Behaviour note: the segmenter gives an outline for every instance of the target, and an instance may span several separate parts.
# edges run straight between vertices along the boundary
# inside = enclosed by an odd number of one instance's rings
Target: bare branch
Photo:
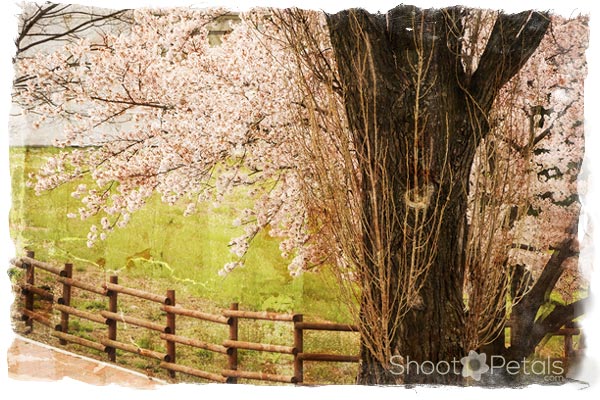
[[[101,26],[106,23],[112,23],[118,21],[124,21],[123,17],[130,11],[125,9],[116,11],[91,8],[84,8],[72,5],[62,5],[51,3],[47,3],[38,7],[28,15],[26,9],[21,17],[22,21],[19,32],[15,41],[16,51],[15,58],[20,57],[27,51],[33,48],[50,42],[63,40],[86,31],[92,28]],[[82,21],[70,28],[64,19],[72,19],[76,21]],[[52,30],[47,28],[52,26]]]

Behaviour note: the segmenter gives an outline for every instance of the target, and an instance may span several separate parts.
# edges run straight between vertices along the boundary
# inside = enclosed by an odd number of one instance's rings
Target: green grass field
[[[315,273],[306,273],[296,279],[288,274],[287,261],[280,256],[277,240],[263,233],[255,239],[247,256],[246,265],[223,278],[217,273],[225,263],[234,259],[227,246],[230,239],[242,234],[242,228],[231,225],[238,211],[247,205],[246,198],[230,196],[218,209],[207,203],[204,209],[192,216],[184,217],[182,207],[165,205],[156,195],[149,203],[146,208],[134,214],[126,228],[117,229],[104,241],[98,241],[92,249],[86,247],[86,237],[91,224],[98,224],[99,218],[82,221],[65,217],[70,212],[76,212],[81,203],[69,195],[77,184],[70,184],[37,196],[25,184],[28,174],[36,170],[48,156],[58,150],[51,148],[11,148],[10,153],[13,205],[10,216],[11,234],[19,252],[23,248],[34,250],[38,259],[74,263],[77,271],[92,268],[103,270],[108,274],[117,271],[122,278],[144,278],[148,289],[163,290],[168,284],[199,298],[209,299],[223,308],[235,300],[246,308],[260,310],[266,308],[303,313],[338,322],[349,321],[349,316],[340,301],[340,294],[333,276],[325,270]]]

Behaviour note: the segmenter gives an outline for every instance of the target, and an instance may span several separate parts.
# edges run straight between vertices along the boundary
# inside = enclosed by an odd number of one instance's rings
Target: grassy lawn
[[[241,234],[243,228],[232,226],[237,211],[247,206],[245,198],[232,196],[218,208],[208,204],[194,216],[183,217],[183,207],[165,205],[156,195],[144,209],[132,215],[130,222],[123,230],[118,228],[104,241],[100,241],[91,249],[85,245],[90,224],[99,224],[99,218],[82,221],[65,217],[70,212],[76,212],[81,203],[69,195],[78,183],[66,185],[38,196],[24,185],[28,174],[35,171],[57,149],[49,148],[10,148],[10,160],[12,187],[11,234],[19,252],[26,248],[36,251],[36,258],[45,261],[74,262],[74,277],[91,281],[106,280],[108,275],[118,273],[120,282],[128,286],[156,293],[164,293],[168,289],[175,289],[180,303],[210,312],[238,301],[242,309],[303,313],[306,319],[322,319],[337,322],[351,322],[347,310],[340,300],[341,295],[333,277],[327,270],[307,273],[295,279],[288,274],[287,261],[280,256],[278,240],[263,233],[256,238],[249,251],[244,268],[237,269],[224,278],[217,273],[225,263],[235,258],[229,253],[228,240]],[[245,320],[240,326],[240,339],[268,343],[291,344],[292,331],[273,323],[258,324]],[[241,351],[239,365],[247,365],[249,369],[275,373],[290,373],[292,366],[290,356]],[[356,335],[313,333],[306,346],[323,351],[354,354],[358,351]],[[321,382],[352,383],[356,365],[340,365],[333,368],[307,367],[305,378]],[[220,344],[226,333],[221,327],[195,322],[178,327],[178,333]],[[134,327],[124,327],[123,336],[141,347],[159,350],[165,345],[158,336]],[[200,362],[218,371],[224,361],[220,355],[190,348],[185,357],[190,359],[189,365]],[[77,335],[90,338],[104,331],[105,327],[74,318],[70,326]],[[123,306],[134,315],[151,320],[161,318],[161,311],[132,301]],[[128,355],[120,358],[122,362],[135,369],[159,371],[152,361]],[[105,307],[103,299],[81,297],[84,292],[78,292],[75,306],[93,311]]]
[[[10,155],[13,195],[13,206],[10,217],[11,234],[19,250],[25,248],[34,250],[38,259],[74,262],[76,271],[93,268],[109,274],[116,272],[125,278],[144,278],[147,290],[166,290],[165,283],[190,295],[208,299],[223,307],[235,301],[250,309],[279,308],[278,311],[293,311],[317,316],[329,320],[343,322],[348,320],[346,310],[339,300],[340,294],[333,276],[325,270],[315,273],[307,273],[298,278],[292,278],[287,271],[287,261],[280,256],[278,240],[263,233],[256,238],[247,256],[246,266],[235,270],[225,278],[216,274],[226,262],[234,260],[234,255],[230,254],[228,244],[229,240],[242,234],[242,228],[232,226],[236,213],[247,205],[243,197],[229,197],[222,206],[216,208],[209,204],[195,215],[184,217],[182,207],[165,205],[158,196],[152,198],[146,208],[134,214],[126,228],[117,229],[104,241],[98,241],[92,249],[86,247],[86,238],[90,224],[99,224],[99,218],[82,221],[65,217],[70,212],[75,212],[82,203],[69,195],[77,184],[69,184],[38,196],[24,184],[29,173],[35,171],[55,149],[49,148],[12,148]]]

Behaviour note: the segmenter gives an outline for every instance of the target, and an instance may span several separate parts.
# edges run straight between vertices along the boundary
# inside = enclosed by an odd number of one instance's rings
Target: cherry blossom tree
[[[499,97],[495,119],[500,130],[494,137],[502,142],[510,180],[520,186],[511,191],[520,194],[520,201],[513,203],[502,216],[510,236],[502,252],[507,255],[504,263],[512,267],[511,288],[507,291],[513,302],[511,313],[512,341],[510,351],[502,351],[504,340],[499,334],[492,346],[499,353],[503,352],[515,359],[521,359],[534,352],[536,347],[548,333],[561,327],[583,313],[586,299],[578,298],[576,294],[585,285],[580,276],[577,263],[579,246],[576,240],[580,208],[578,197],[578,181],[584,148],[583,137],[583,81],[586,73],[585,52],[587,41],[587,19],[581,18],[566,21],[554,18],[548,33],[541,42],[538,50],[511,83],[505,87]],[[549,300],[552,289],[563,300],[559,304]],[[544,305],[552,307],[551,314],[536,316]],[[577,43],[568,39],[575,36],[581,38]],[[517,281],[521,281],[522,288],[518,289]],[[506,101],[511,107],[501,106]]]
[[[361,329],[361,364],[358,383],[452,382],[455,376],[398,376],[391,373],[390,356],[434,362],[463,356],[467,350],[487,346],[516,359],[530,353],[547,334],[581,314],[575,303],[557,305],[543,320],[535,317],[554,287],[575,285],[576,225],[579,209],[575,188],[583,151],[582,98],[587,30],[585,18],[567,20],[532,11],[516,14],[456,8],[429,11],[402,5],[385,14],[373,15],[359,9],[331,15],[297,10],[256,10],[245,15],[220,46],[209,46],[207,26],[225,10],[133,10],[128,30],[70,41],[53,52],[41,52],[15,62],[16,74],[29,78],[15,87],[14,98],[26,111],[40,116],[35,124],[61,119],[68,137],[56,144],[65,148],[30,179],[38,193],[90,175],[94,184],[82,184],[71,194],[83,203],[73,218],[102,214],[101,224],[89,227],[88,246],[106,238],[114,228],[124,226],[155,192],[168,204],[185,204],[185,214],[191,214],[205,201],[218,202],[238,187],[245,186],[254,206],[243,211],[235,223],[245,227],[245,232],[229,244],[238,261],[224,265],[222,275],[242,264],[252,240],[263,229],[280,238],[282,255],[290,258],[290,274],[330,267],[337,273]],[[534,338],[512,347],[510,355],[498,339],[509,315],[517,332],[535,330]]]

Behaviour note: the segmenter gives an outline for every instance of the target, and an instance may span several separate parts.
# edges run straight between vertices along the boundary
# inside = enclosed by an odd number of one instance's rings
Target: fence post
[[[34,272],[35,268],[32,264],[28,263],[22,263],[26,269],[26,283],[32,286],[35,284],[35,274]],[[25,309],[29,311],[33,311],[34,305],[34,293],[29,290],[25,290]],[[33,319],[24,314],[22,318],[25,322],[27,327],[33,329]],[[30,258],[34,258],[36,254],[32,251],[27,251],[26,256]]]
[[[303,321],[303,314],[297,314],[293,316],[294,328],[294,345],[296,352],[294,355],[294,376],[297,385],[303,383],[303,361],[301,355],[303,352],[303,329],[297,325]]]
[[[167,356],[168,360],[165,361],[172,363],[176,363],[176,343],[170,340],[167,340],[166,343]],[[168,333],[175,335],[176,333],[176,314],[167,311],[166,317],[167,327]],[[168,305],[172,306],[176,306],[175,290],[167,290]],[[175,371],[169,370],[169,375],[171,378],[175,378]]]
[[[229,347],[227,350],[228,358],[228,370],[237,370],[238,358],[238,349]],[[238,317],[230,317],[228,322],[229,328],[229,339],[234,341],[238,340]],[[237,383],[237,377],[227,377],[227,383]],[[239,306],[238,303],[232,303],[230,307],[231,310],[238,310]]]
[[[118,311],[118,300],[117,295],[119,294],[115,291],[108,290],[107,295],[109,299],[108,303],[108,311],[115,313]],[[108,340],[116,340],[117,336],[117,321],[114,319],[107,319],[108,331]],[[106,349],[110,361],[115,363],[116,359],[116,348],[108,346]],[[114,275],[110,277],[110,283],[114,284],[118,284],[118,276]]]
[[[58,299],[58,303],[66,306],[70,306],[71,292],[71,286],[67,282],[63,283],[62,297]],[[61,320],[60,325],[57,326],[56,329],[64,333],[68,333],[69,318],[69,314],[65,311],[61,311]],[[64,268],[59,275],[68,279],[72,278],[72,271],[73,265],[70,263],[65,263]],[[61,345],[66,345],[67,341],[61,338],[59,341]]]

